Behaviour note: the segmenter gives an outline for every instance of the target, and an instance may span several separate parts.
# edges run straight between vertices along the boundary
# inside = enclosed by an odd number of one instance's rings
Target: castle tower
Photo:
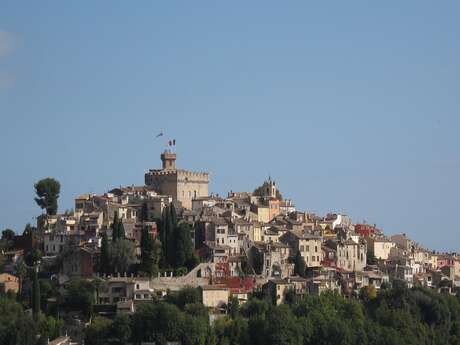
[[[158,193],[162,195],[168,195],[172,197],[174,201],[179,201],[184,208],[191,209],[192,207],[192,200],[195,199],[208,196],[209,174],[205,172],[194,172],[176,168],[176,154],[169,151],[164,151],[161,155],[162,169],[150,169],[145,175],[145,184],[153,188]]]
[[[177,154],[166,151],[165,152],[161,154],[161,157],[163,170],[176,170],[176,165],[175,163],[176,159],[176,155]]]

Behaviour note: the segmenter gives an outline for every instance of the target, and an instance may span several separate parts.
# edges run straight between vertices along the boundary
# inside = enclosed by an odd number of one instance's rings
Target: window
[[[312,261],[315,262],[315,256],[312,256]]]
[[[315,246],[315,252],[318,252],[318,248],[319,247]]]
[[[140,289],[140,285],[138,284],[136,284],[136,289],[139,290]]]
[[[303,252],[304,251],[304,247],[302,244],[300,247],[300,251]],[[308,247],[307,246],[307,248],[308,248]],[[307,251],[308,251],[308,250],[307,249]]]
[[[306,246],[306,251],[309,252],[310,250],[309,249],[309,245]]]

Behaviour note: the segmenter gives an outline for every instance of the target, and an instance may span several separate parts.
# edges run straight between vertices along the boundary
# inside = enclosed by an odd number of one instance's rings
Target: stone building
[[[153,188],[158,193],[164,195],[170,195],[173,199],[173,201],[179,201],[185,209],[192,209],[192,200],[195,199],[208,196],[209,174],[205,172],[195,172],[179,169],[176,168],[176,154],[167,150],[161,154],[162,165],[162,169],[150,169],[145,175],[145,184]]]

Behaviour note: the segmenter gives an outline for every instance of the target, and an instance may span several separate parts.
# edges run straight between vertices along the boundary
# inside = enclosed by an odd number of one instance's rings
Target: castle
[[[157,192],[164,195],[171,195],[174,201],[179,201],[185,209],[192,209],[192,200],[201,197],[207,197],[208,195],[209,174],[205,172],[194,172],[180,169],[176,169],[176,154],[166,149],[161,155],[162,165],[162,169],[150,169],[145,175],[145,184],[151,187]]]

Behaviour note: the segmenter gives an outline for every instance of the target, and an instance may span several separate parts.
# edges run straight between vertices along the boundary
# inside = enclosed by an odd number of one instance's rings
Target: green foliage
[[[114,220],[112,224],[112,240],[113,242],[117,242],[119,240],[125,239],[125,232],[123,224],[122,219],[119,218],[118,213],[119,212],[115,212],[114,216]]]
[[[161,242],[162,246],[162,256],[160,262],[160,266],[163,268],[174,268],[187,267],[189,271],[194,268],[199,262],[199,259],[194,255],[191,234],[192,228],[188,223],[184,222],[178,223],[176,212],[174,205],[171,204],[165,208],[162,215],[162,219],[158,222]]]
[[[264,262],[264,257],[262,252],[258,250],[254,247],[253,246],[250,250],[250,254],[252,261],[252,266],[256,274],[260,275],[262,273]]]
[[[159,263],[161,255],[161,243],[153,239],[149,231],[149,228],[144,226],[142,230],[141,237],[140,245],[141,249],[141,259],[140,270],[146,274],[150,277],[153,277],[157,275],[159,270]]]
[[[0,296],[0,344],[5,345],[34,345],[36,342],[37,327],[32,318],[29,314],[25,313],[20,304],[11,299]]]
[[[294,259],[294,273],[299,276],[301,277],[305,277],[306,268],[306,264],[304,259],[301,255],[300,251],[297,251],[297,253]]]
[[[367,258],[367,265],[376,265],[378,264],[378,260],[373,253],[369,252],[368,251]]]
[[[113,267],[114,271],[123,273],[128,272],[130,267],[135,261],[135,247],[132,241],[120,238],[110,246],[110,257],[111,267]]]
[[[107,339],[109,338],[112,328],[112,321],[106,317],[96,316],[92,321],[90,326],[86,328],[84,337],[85,341],[85,344],[90,345],[103,345],[107,344]]]
[[[104,232],[102,236],[101,245],[101,251],[99,265],[100,263],[99,271],[106,274],[111,272],[110,260],[109,243],[108,238],[106,233]]]
[[[40,282],[39,284],[37,269],[33,269],[32,272],[32,307],[34,318],[37,318],[38,314],[40,313],[41,307]]]
[[[122,345],[127,343],[131,336],[131,320],[129,316],[125,314],[120,314],[116,316],[112,325],[112,329],[110,333],[111,340],[110,344]]]
[[[240,310],[239,302],[238,298],[235,296],[233,296],[229,298],[229,301],[227,307],[228,311],[228,315],[233,319],[236,319],[239,315],[239,308]]]
[[[171,292],[167,295],[166,300],[169,303],[174,304],[181,309],[183,309],[189,304],[195,304],[201,302],[201,294],[199,288],[190,287],[186,287],[176,292]]]
[[[59,197],[60,191],[60,183],[56,180],[52,178],[46,178],[37,182],[34,186],[37,197],[35,199],[37,205],[46,210],[47,215],[54,215],[57,213],[58,205],[57,201]]]
[[[68,310],[72,310],[81,311],[88,317],[92,312],[92,308],[94,303],[95,291],[95,286],[89,281],[82,279],[75,279],[70,281],[67,285],[64,297],[64,308]]]
[[[7,228],[2,231],[1,242],[1,247],[5,249],[6,250],[8,250],[12,248],[14,243],[15,232],[12,230]]]
[[[63,333],[64,323],[62,319],[57,319],[50,316],[45,316],[44,314],[40,314],[37,321],[38,332],[40,336],[41,341],[46,344],[47,340],[52,340],[59,337]]]
[[[181,267],[186,266],[193,254],[192,250],[191,231],[192,230],[190,225],[184,222],[183,222],[175,226],[174,233],[174,244],[173,248],[175,254],[174,267]]]

